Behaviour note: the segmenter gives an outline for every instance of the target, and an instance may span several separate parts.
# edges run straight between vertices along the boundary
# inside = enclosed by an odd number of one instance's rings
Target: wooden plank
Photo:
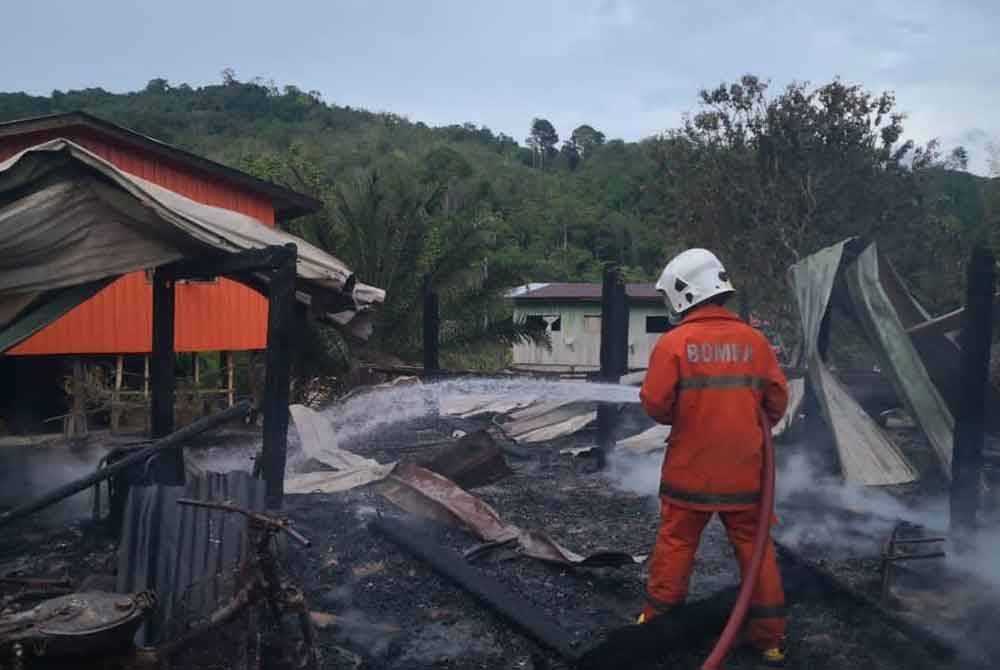
[[[297,249],[294,244],[285,245],[285,259],[272,274],[270,284],[268,332],[268,345],[266,353],[265,386],[262,405],[264,415],[262,461],[262,472],[266,485],[266,496],[268,508],[279,509],[283,501],[284,479],[287,451],[287,438],[289,415],[290,381],[294,310]]]

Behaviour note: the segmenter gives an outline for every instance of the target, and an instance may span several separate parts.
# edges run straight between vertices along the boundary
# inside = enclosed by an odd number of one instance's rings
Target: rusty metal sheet
[[[525,555],[544,561],[572,566],[607,567],[638,563],[641,559],[622,552],[606,551],[584,556],[564,548],[542,531],[523,529],[505,522],[491,506],[440,475],[410,463],[400,463],[389,477],[378,485],[379,492],[390,501],[406,511],[466,529],[484,541],[498,544],[516,540]]]

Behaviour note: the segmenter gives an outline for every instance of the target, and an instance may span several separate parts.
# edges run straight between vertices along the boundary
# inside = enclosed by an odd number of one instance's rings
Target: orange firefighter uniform
[[[645,410],[654,420],[672,426],[661,474],[661,524],[650,565],[645,619],[685,601],[700,534],[714,513],[719,513],[744,576],[751,562],[761,483],[763,438],[757,412],[762,408],[773,424],[783,417],[788,401],[787,382],[767,338],[721,306],[705,304],[689,311],[679,326],[662,336],[654,349],[640,396]],[[752,597],[748,630],[750,642],[761,650],[777,647],[786,633],[785,600],[773,545],[769,540],[758,582]]]

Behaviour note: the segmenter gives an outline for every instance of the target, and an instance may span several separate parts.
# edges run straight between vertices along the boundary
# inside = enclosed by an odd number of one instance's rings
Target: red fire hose
[[[771,428],[769,421],[762,411],[759,411],[759,420],[764,436],[762,477],[758,524],[754,541],[754,549],[749,569],[743,580],[736,602],[725,627],[715,647],[702,666],[702,670],[718,670],[727,656],[746,617],[754,589],[758,580],[770,534],[770,523],[772,515],[775,490],[775,467]]]

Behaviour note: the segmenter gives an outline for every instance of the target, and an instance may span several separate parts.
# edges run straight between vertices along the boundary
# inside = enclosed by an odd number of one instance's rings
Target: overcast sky
[[[326,101],[396,113],[434,125],[470,121],[524,139],[533,116],[548,117],[563,137],[581,123],[590,123],[610,136],[636,140],[678,124],[682,113],[694,109],[697,90],[751,72],[783,85],[793,79],[821,83],[837,76],[872,89],[894,89],[901,109],[908,113],[907,134],[920,142],[938,136],[947,148],[962,143],[971,151],[973,171],[985,172],[985,145],[1000,140],[1000,0],[706,0],[686,2],[663,0],[396,0],[169,0],[62,0],[7,2],[2,10],[5,28],[0,45],[0,90],[45,93],[97,85],[116,92],[138,89],[155,76],[195,85],[219,82],[222,69],[232,67],[240,80],[261,77],[321,92]]]

